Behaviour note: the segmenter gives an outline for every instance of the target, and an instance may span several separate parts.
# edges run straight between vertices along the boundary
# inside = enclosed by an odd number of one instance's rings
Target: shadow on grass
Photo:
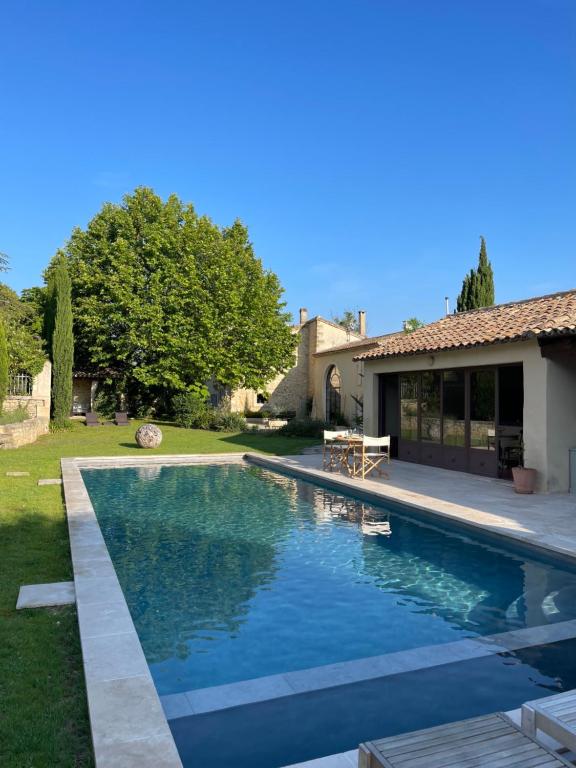
[[[312,438],[304,438],[288,437],[274,433],[259,434],[247,432],[248,433],[230,434],[221,433],[221,441],[227,443],[238,446],[240,451],[242,449],[259,451],[278,455],[291,455],[300,453],[303,448],[318,444],[320,440]]]
[[[89,768],[93,763],[76,611],[74,606],[52,609],[14,610],[20,585],[70,580],[71,576],[67,525],[62,513],[59,499],[46,500],[46,512],[25,509],[37,500],[29,495],[13,495],[0,520],[0,620],[2,640],[0,644],[0,696],[3,713],[0,719],[0,765],[7,768],[46,766],[53,768]]]

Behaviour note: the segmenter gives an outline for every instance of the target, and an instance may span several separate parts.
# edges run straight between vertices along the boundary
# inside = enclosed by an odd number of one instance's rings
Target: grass
[[[89,768],[93,764],[76,615],[74,607],[14,611],[20,585],[72,579],[67,529],[61,487],[36,485],[39,478],[60,477],[60,457],[144,454],[134,441],[134,432],[140,422],[135,422],[129,427],[108,426],[88,428],[76,421],[71,429],[44,435],[34,444],[14,450],[0,451],[0,763],[3,768]],[[146,455],[178,453],[220,453],[249,450],[275,454],[297,453],[304,447],[318,441],[257,434],[227,434],[181,429],[168,424],[160,424],[164,438],[160,448],[146,451]],[[6,471],[28,471],[27,477],[6,477]]]
[[[19,423],[29,418],[28,412],[26,408],[18,408],[12,411],[4,412],[0,413],[0,425],[4,425],[16,423]]]

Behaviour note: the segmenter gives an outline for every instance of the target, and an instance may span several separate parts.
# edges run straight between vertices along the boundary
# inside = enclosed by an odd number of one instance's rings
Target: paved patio
[[[568,494],[546,494],[520,495],[515,493],[510,482],[394,460],[387,468],[389,479],[381,478],[358,480],[338,472],[326,472],[321,469],[322,457],[318,455],[301,455],[271,459],[266,458],[267,463],[271,462],[308,473],[312,478],[337,482],[354,490],[368,491],[405,504],[422,509],[496,533],[507,535],[519,540],[576,559],[576,496]]]

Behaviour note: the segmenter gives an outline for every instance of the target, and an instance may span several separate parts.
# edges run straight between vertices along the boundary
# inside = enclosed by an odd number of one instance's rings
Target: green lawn
[[[37,486],[38,478],[60,477],[60,458],[78,456],[148,455],[179,453],[219,453],[248,450],[277,454],[297,453],[304,447],[318,441],[253,434],[226,434],[182,429],[161,423],[164,438],[161,448],[144,452],[136,446],[133,436],[139,422],[127,427],[108,426],[88,428],[76,421],[73,429],[41,437],[35,444],[15,450],[0,451],[0,765],[4,768],[66,768],[92,766],[90,739],[75,608],[41,609],[15,612],[19,585],[67,580],[72,578],[67,530],[60,486]],[[30,477],[6,477],[6,471],[29,471]]]

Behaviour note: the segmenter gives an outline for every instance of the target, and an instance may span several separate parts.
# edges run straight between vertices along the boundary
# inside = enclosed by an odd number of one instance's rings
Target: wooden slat
[[[436,734],[446,736],[453,732],[459,732],[465,729],[472,729],[486,727],[490,724],[501,725],[503,721],[498,715],[489,715],[434,727],[418,731],[405,733],[395,736],[389,737],[371,742],[378,748],[383,745],[392,747],[401,742],[412,743],[425,740],[428,738],[435,738]]]
[[[426,738],[411,740],[408,738],[404,739],[401,743],[386,749],[386,753],[392,756],[400,755],[407,751],[413,751],[416,745],[421,744],[424,746],[432,746],[436,743],[445,743],[447,739],[452,739],[452,734],[441,732],[437,732],[435,734],[431,734]],[[501,721],[501,720],[493,725],[483,726],[480,725],[468,727],[461,731],[461,739],[467,739],[472,738],[478,734],[485,734],[496,735],[509,731],[510,726]]]
[[[387,768],[509,768],[559,768],[570,764],[527,736],[505,716],[497,714],[481,717],[380,740],[366,744],[373,756],[371,765],[379,764]]]
[[[408,760],[414,760],[419,758],[421,754],[428,756],[442,755],[446,751],[458,752],[458,754],[463,754],[469,748],[478,749],[477,745],[487,742],[493,745],[510,742],[511,739],[517,742],[519,734],[509,730],[503,733],[499,733],[494,736],[492,732],[483,734],[478,734],[470,738],[465,738],[464,733],[460,739],[448,739],[436,742],[432,745],[408,751],[396,757],[397,764],[400,765]],[[522,735],[519,739],[523,740]]]
[[[488,762],[488,758],[494,760],[500,755],[510,756],[509,750],[517,749],[525,743],[526,737],[516,733],[493,739],[482,739],[460,748],[454,746],[448,741],[442,750],[437,748],[425,754],[421,753],[415,758],[408,758],[396,762],[397,766],[408,765],[412,768],[442,768],[443,766],[462,765],[466,760],[470,760],[473,766],[473,759],[480,756]],[[537,744],[535,746],[536,753],[538,750]]]

